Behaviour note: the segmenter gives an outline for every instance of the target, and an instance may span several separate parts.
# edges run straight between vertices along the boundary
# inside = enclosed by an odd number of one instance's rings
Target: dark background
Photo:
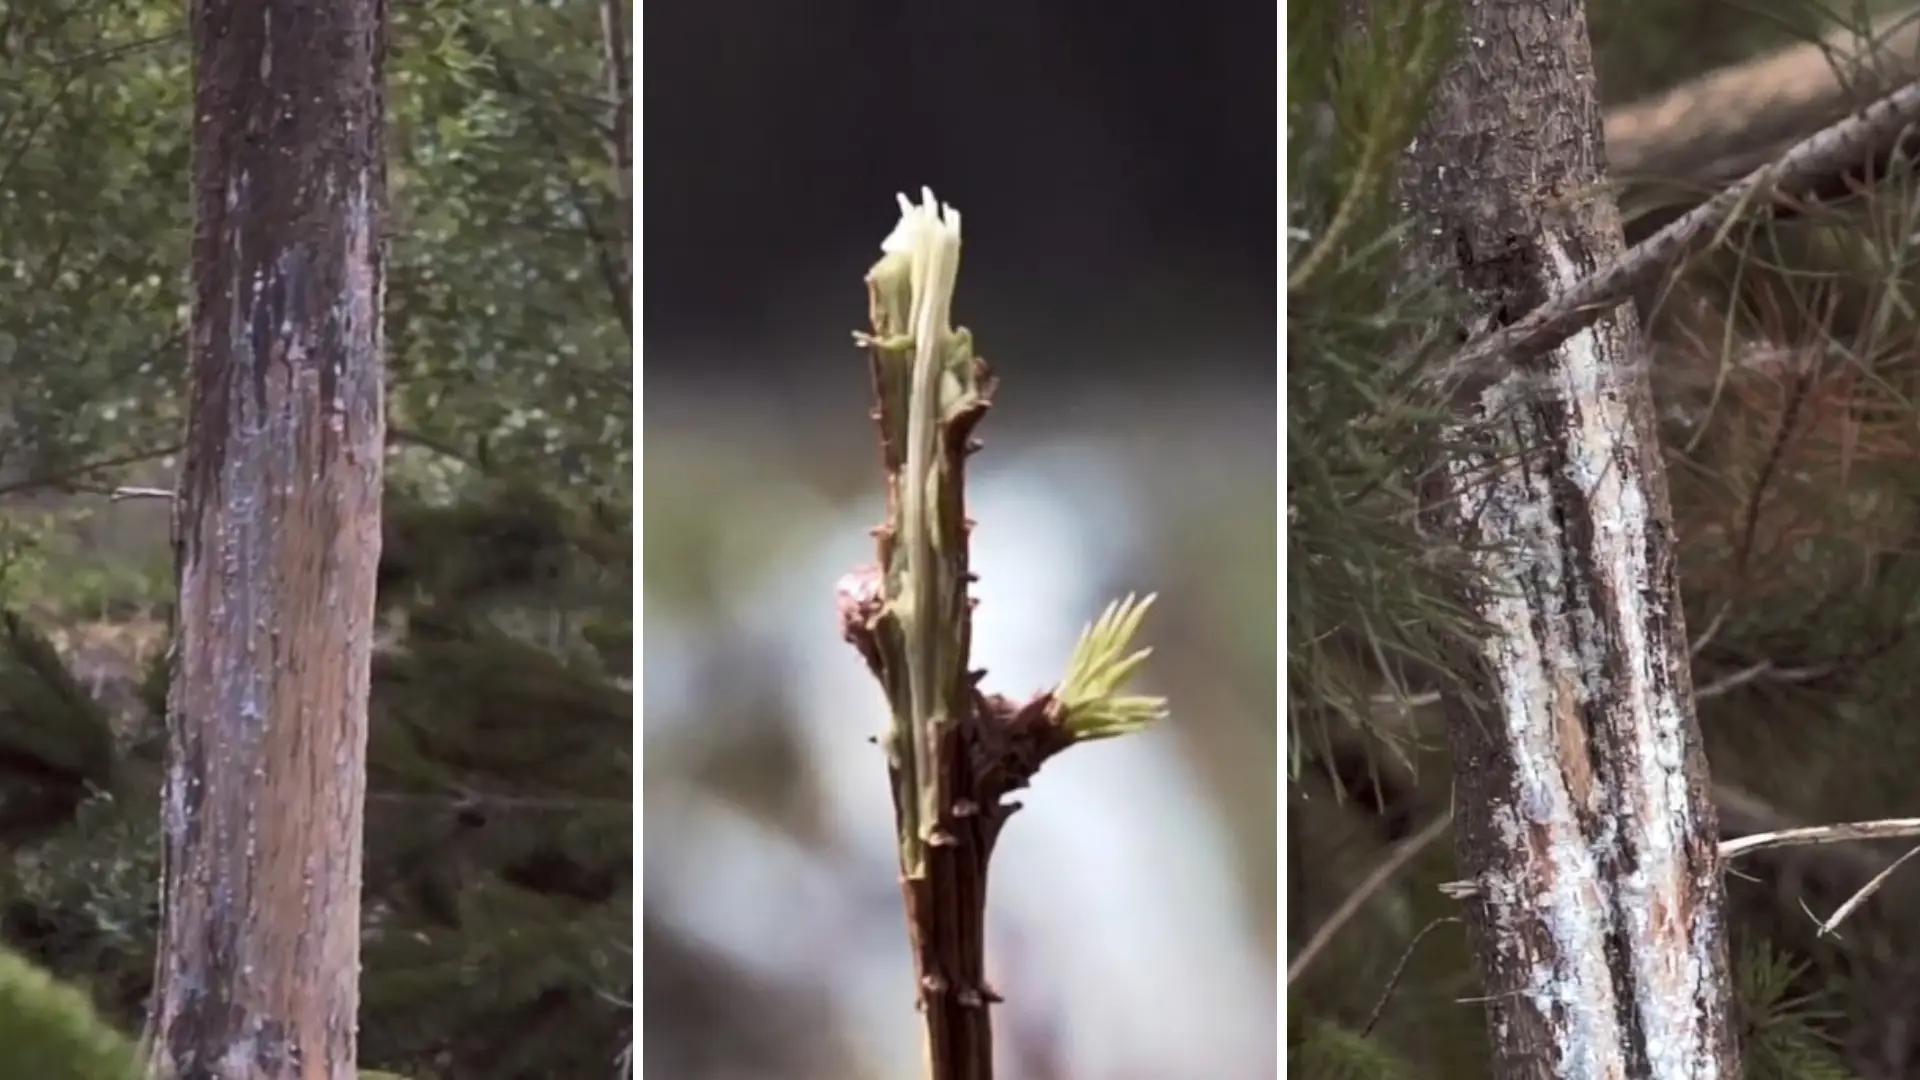
[[[903,2],[832,0],[786,3],[723,2],[648,6],[643,31],[644,321],[648,375],[704,369],[697,357],[716,341],[751,341],[817,322],[840,330],[863,312],[856,279],[894,218],[891,194],[927,184],[966,215],[967,263],[959,305],[963,322],[1097,321],[1106,341],[1165,339],[1168,321],[1196,318],[1256,354],[1268,353],[1275,321],[1276,5],[1247,3]],[[747,364],[783,365],[789,357],[777,351],[746,358]],[[1255,354],[1248,365],[1267,378],[1274,365]],[[1092,357],[1082,353],[1049,359],[1050,366]]]

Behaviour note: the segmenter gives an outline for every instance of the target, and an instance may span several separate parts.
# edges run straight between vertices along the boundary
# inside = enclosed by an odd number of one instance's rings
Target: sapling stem
[[[1026,785],[1045,759],[1075,742],[1137,730],[1165,714],[1164,700],[1120,693],[1149,651],[1130,648],[1151,598],[1114,604],[1083,634],[1062,684],[1021,704],[979,691],[981,672],[969,670],[972,625],[963,462],[976,447],[970,434],[988,408],[996,380],[973,351],[970,333],[948,325],[960,254],[960,216],[925,192],[919,206],[900,196],[901,221],[882,245],[883,257],[867,274],[871,332],[854,335],[869,352],[888,500],[887,521],[876,531],[879,563],[843,577],[837,596],[843,631],[880,682],[892,714],[884,743],[893,787],[901,878],[931,1080],[992,1080],[991,1005],[1000,1000],[984,974],[986,873],[992,847],[1007,817],[1019,807],[1004,797]]]

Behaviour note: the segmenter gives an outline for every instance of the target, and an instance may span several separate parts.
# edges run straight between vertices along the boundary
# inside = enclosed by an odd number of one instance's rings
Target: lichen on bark
[[[195,206],[189,424],[175,519],[179,588],[167,722],[162,930],[147,1041],[152,1075],[241,1080],[348,1080],[355,1075],[366,734],[384,449],[381,216],[384,188],[381,64],[386,12],[380,0],[249,3],[203,0],[193,6]]]

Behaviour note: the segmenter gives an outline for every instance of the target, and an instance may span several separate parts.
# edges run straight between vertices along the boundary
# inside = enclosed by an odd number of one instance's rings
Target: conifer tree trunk
[[[1496,1077],[1662,1080],[1737,1076],[1715,815],[1692,701],[1688,644],[1676,582],[1670,508],[1635,314],[1623,306],[1461,407],[1493,420],[1491,445],[1447,464],[1439,516],[1482,556],[1483,583],[1471,603],[1490,631],[1474,666],[1485,708],[1450,717],[1460,858],[1475,890],[1465,903],[1483,976]],[[1414,255],[1464,288],[1477,316],[1462,336],[1512,321],[1622,252],[1620,214],[1607,191],[1592,62],[1582,0],[1481,0],[1460,5],[1460,54],[1447,73],[1402,177]]]
[[[351,1080],[355,1075],[365,751],[384,444],[381,215],[385,189],[381,71],[385,14],[382,0],[194,0],[191,13],[194,60],[194,189],[190,417],[174,530],[179,573],[164,800],[164,917],[148,1035],[150,1074],[182,1080]]]

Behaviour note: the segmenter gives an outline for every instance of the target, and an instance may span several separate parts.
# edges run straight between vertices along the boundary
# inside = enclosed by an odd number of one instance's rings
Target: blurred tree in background
[[[424,0],[394,6],[387,80],[392,204],[387,309],[392,437],[371,734],[361,1064],[411,1076],[495,1080],[615,1075],[631,1041],[631,383],[625,10],[594,3],[463,5]],[[141,489],[170,486],[183,409],[189,110],[184,9],[140,0],[83,5],[20,0],[0,11],[0,403],[0,929],[5,944],[87,993],[111,1022],[136,1031],[152,981],[163,664],[172,581],[165,500]]]
[[[1475,628],[1445,601],[1464,552],[1439,549],[1415,527],[1424,466],[1446,456],[1434,422],[1445,396],[1416,392],[1410,376],[1445,346],[1420,340],[1453,300],[1405,272],[1387,176],[1436,63],[1397,3],[1370,5],[1391,31],[1329,50],[1344,4],[1330,0],[1290,8],[1289,159],[1291,165],[1288,414],[1289,716],[1296,768],[1289,782],[1289,1059],[1304,1075],[1478,1077],[1488,1072],[1482,991],[1451,900],[1436,887],[1456,876],[1440,698],[1469,692],[1443,664],[1449,644]],[[1911,728],[1916,500],[1920,438],[1913,407],[1920,339],[1913,303],[1916,176],[1906,158],[1885,154],[1790,205],[1749,208],[1711,249],[1671,267],[1638,299],[1671,482],[1696,695],[1724,835],[1913,814]],[[1920,68],[1911,16],[1871,24],[1885,9],[1679,1],[1590,4],[1614,183],[1634,239],[1746,168]],[[1831,935],[1819,925],[1894,861],[1878,844],[1779,849],[1737,861],[1727,875],[1743,1055],[1751,1077],[1905,1077],[1920,1057],[1911,1019],[1920,989],[1920,930],[1909,916],[1920,881],[1897,871]],[[1337,222],[1347,238],[1317,268],[1297,271]]]

